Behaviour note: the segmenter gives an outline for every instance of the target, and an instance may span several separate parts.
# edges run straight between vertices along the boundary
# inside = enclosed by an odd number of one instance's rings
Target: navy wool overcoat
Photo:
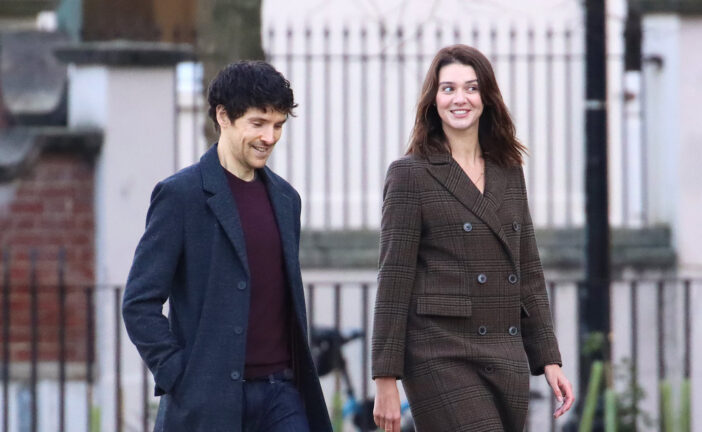
[[[123,315],[128,334],[154,376],[156,395],[161,397],[155,432],[241,432],[243,374],[245,365],[246,335],[250,295],[250,280],[243,234],[236,205],[219,161],[215,144],[196,164],[182,170],[158,184],[153,191],[144,234],[138,245],[124,294]],[[312,432],[332,430],[322,392],[307,343],[307,323],[303,288],[298,257],[300,233],[300,197],[289,184],[266,167],[259,172],[267,188],[280,231],[291,302],[291,331],[293,367],[297,386],[301,393]],[[163,315],[162,308],[167,299],[169,303],[168,319]]]

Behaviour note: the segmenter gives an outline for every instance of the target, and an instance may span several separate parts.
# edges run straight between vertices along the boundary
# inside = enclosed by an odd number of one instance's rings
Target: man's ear
[[[231,122],[231,121],[226,110],[224,106],[220,104],[216,108],[216,115],[217,121],[221,129],[222,128],[230,126]]]

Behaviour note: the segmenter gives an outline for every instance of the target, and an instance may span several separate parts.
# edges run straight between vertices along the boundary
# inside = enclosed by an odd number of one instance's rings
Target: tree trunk
[[[210,82],[222,68],[234,61],[246,59],[264,59],[261,35],[261,0],[198,0],[197,21],[196,53],[203,65],[203,87],[205,95]],[[214,142],[217,138],[210,120],[207,120],[205,130],[205,134],[209,142]]]

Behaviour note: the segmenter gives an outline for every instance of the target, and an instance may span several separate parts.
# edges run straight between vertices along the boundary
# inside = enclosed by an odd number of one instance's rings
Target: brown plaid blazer
[[[481,431],[523,431],[529,399],[529,373],[542,374],[546,364],[562,364],[551,320],[550,308],[527,201],[524,177],[521,167],[505,169],[486,160],[484,195],[480,192],[450,155],[443,154],[424,159],[409,155],[390,164],[385,183],[380,245],[380,262],[372,344],[372,377],[394,376],[402,379],[418,432]]]

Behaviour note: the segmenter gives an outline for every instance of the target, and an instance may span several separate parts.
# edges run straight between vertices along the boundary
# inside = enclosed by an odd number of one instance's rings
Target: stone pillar
[[[114,432],[119,419],[117,408],[121,403],[124,429],[140,429],[142,414],[142,362],[127,336],[121,321],[119,292],[125,284],[137,242],[143,232],[151,191],[156,183],[174,172],[176,137],[175,65],[191,58],[190,51],[183,47],[164,44],[126,42],[122,41],[79,44],[62,47],[56,53],[58,58],[69,64],[68,123],[71,128],[102,128],[104,141],[96,166],[95,189],[95,264],[96,286],[95,305],[96,327],[96,366],[94,404],[100,408],[101,432]],[[121,398],[116,390],[118,375],[122,386]],[[121,359],[121,375],[117,374],[117,356]],[[152,394],[152,386],[149,382],[148,393]],[[116,351],[118,338],[120,351]]]
[[[699,243],[702,238],[702,224],[700,220],[702,213],[702,178],[699,171],[702,166],[702,153],[699,148],[702,141],[702,130],[700,126],[699,106],[702,99],[702,56],[699,45],[702,38],[702,16],[690,16],[681,19],[680,50],[681,54],[680,75],[680,145],[677,159],[679,164],[678,179],[678,212],[674,227],[678,230],[676,241],[681,275],[702,278],[702,248]],[[699,336],[691,336],[692,366],[691,382],[692,388],[692,410],[693,416],[691,430],[702,430],[702,370],[702,342],[699,337],[702,333],[702,316],[698,312],[702,306],[702,283],[697,282],[693,290],[692,301],[690,305],[690,315],[693,322],[691,333]]]
[[[669,13],[649,15],[644,21],[644,34],[643,55],[647,62],[645,66],[645,141],[649,162],[648,169],[649,207],[653,212],[653,223],[666,223],[671,227],[673,243],[677,254],[677,273],[678,277],[702,278],[702,248],[698,245],[702,234],[700,219],[702,204],[700,172],[702,157],[699,147],[702,137],[699,118],[699,102],[702,97],[702,56],[699,52],[699,42],[702,37],[702,17]],[[692,406],[692,430],[701,430],[702,424],[702,397],[697,390],[702,384],[702,344],[697,336],[702,333],[702,317],[697,312],[702,305],[702,283],[693,282],[689,304],[683,297],[681,287],[677,287],[674,294],[665,294],[669,307],[666,325],[683,329],[678,334],[686,334],[682,321],[685,309],[689,307],[690,319]],[[683,340],[678,340],[680,347],[676,352],[666,352],[666,360],[679,369],[684,359]]]

